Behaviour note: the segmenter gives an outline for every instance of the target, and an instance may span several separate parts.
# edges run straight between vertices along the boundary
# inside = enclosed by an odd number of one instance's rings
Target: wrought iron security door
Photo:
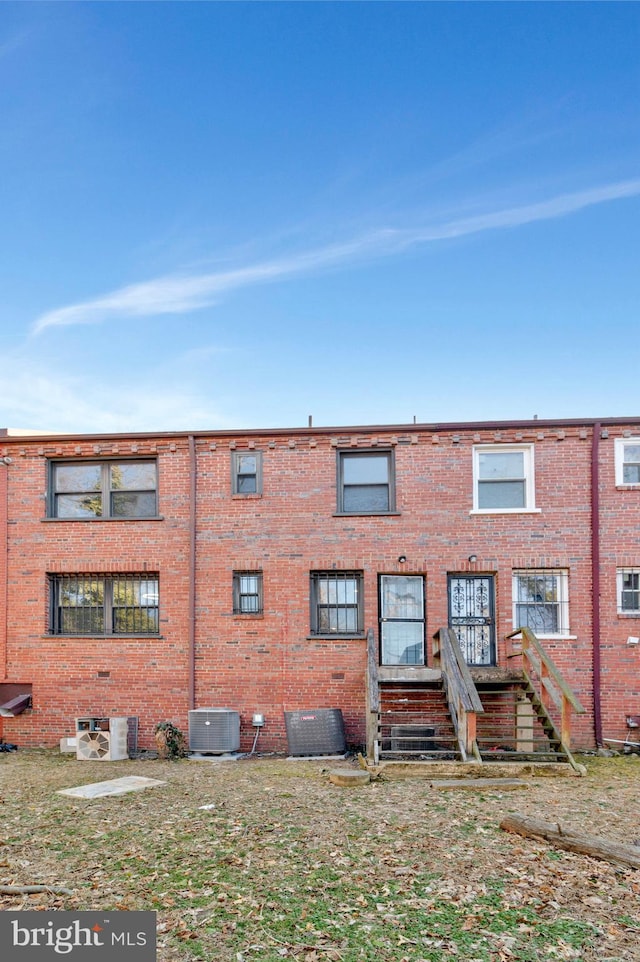
[[[449,625],[456,633],[467,665],[496,665],[494,598],[494,582],[492,576],[482,576],[450,575],[448,588],[449,600]]]

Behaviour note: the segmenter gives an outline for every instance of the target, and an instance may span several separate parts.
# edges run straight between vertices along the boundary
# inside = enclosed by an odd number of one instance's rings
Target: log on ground
[[[558,823],[549,822],[516,814],[505,817],[499,825],[502,830],[532,838],[540,838],[551,843],[555,847],[607,861],[614,864],[640,869],[640,847],[625,845],[594,836],[586,835],[564,827]]]

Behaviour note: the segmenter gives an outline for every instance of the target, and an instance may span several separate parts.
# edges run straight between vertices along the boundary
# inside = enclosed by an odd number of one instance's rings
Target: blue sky
[[[635,3],[17,3],[0,3],[0,384],[0,426],[74,432],[306,426],[310,414],[317,425],[638,415],[640,340],[640,7]]]

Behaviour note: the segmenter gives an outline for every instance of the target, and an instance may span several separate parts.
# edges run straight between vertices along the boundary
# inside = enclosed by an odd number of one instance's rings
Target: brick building
[[[488,672],[506,667],[509,651],[506,635],[524,624],[532,628],[586,709],[574,725],[573,742],[578,749],[625,736],[627,715],[640,713],[640,708],[640,534],[640,418],[576,420],[111,435],[49,436],[3,432],[0,436],[0,687],[4,739],[22,745],[56,745],[82,715],[137,716],[141,746],[152,746],[154,725],[168,718],[186,730],[189,709],[218,706],[240,712],[242,749],[252,746],[254,712],[265,714],[260,749],[286,752],[284,711],[328,707],[341,708],[350,747],[365,744],[366,632],[373,629],[381,670],[410,674],[433,664],[432,636],[442,626],[453,625],[468,665]]]

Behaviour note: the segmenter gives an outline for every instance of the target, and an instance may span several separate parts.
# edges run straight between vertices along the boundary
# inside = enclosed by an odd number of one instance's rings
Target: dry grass
[[[104,763],[82,762],[57,752],[23,751],[1,756],[2,806],[1,884],[67,886],[74,895],[0,896],[3,909],[155,909],[158,914],[158,959],[162,962],[274,962],[283,958],[311,962],[436,962],[453,957],[469,962],[499,962],[503,960],[564,959],[640,962],[640,874],[499,831],[500,818],[511,811],[561,822],[568,827],[628,844],[640,841],[640,756],[587,760],[587,778],[536,778],[517,791],[439,792],[426,779],[380,780],[357,790],[331,785],[324,763],[255,758],[226,763],[157,760]],[[83,800],[57,795],[55,790],[134,773],[167,781],[162,787],[117,797]]]

